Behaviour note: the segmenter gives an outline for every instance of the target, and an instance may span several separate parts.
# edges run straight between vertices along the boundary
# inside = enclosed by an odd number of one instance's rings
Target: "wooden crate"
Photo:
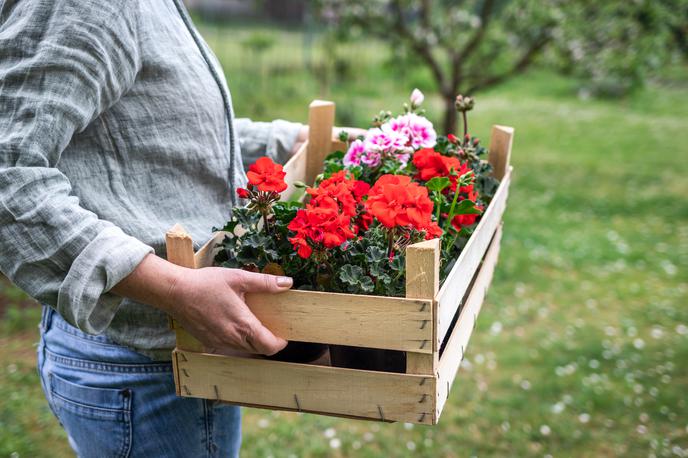
[[[478,316],[497,261],[502,233],[501,223],[506,204],[512,168],[508,165],[514,129],[495,125],[492,131],[489,159],[501,183],[492,201],[446,280],[440,285],[440,240],[429,240],[408,247],[406,257],[407,277],[405,298],[373,296],[293,290],[278,295],[248,294],[245,301],[262,323],[276,334],[288,340],[405,351],[407,358],[406,373],[393,373],[332,367],[326,364],[304,364],[273,361],[254,356],[228,356],[204,353],[202,344],[177,324],[173,324],[178,344],[172,355],[177,394],[181,396],[214,399],[245,406],[383,421],[400,421],[423,424],[437,424]],[[291,193],[295,180],[311,183],[320,169],[325,155],[344,146],[331,138],[335,104],[316,100],[311,104],[309,117],[310,131],[309,140],[285,166]],[[219,232],[195,254],[191,238],[178,225],[167,234],[168,260],[193,269],[212,265],[215,248],[225,235]]]

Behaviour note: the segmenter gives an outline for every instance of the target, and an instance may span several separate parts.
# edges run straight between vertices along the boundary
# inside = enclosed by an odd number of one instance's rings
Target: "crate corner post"
[[[488,161],[492,165],[494,177],[500,180],[507,174],[509,167],[515,129],[513,127],[498,125],[494,125],[492,128],[489,148]]]
[[[438,346],[435,323],[437,319],[435,297],[439,289],[440,251],[440,239],[431,239],[411,245],[406,249],[406,298],[411,299],[431,300],[432,314],[431,312],[433,333],[432,342],[421,342],[421,345],[429,345],[432,352],[428,354],[422,353],[407,352],[407,373],[427,375],[434,375],[436,371],[439,345]]]
[[[178,223],[165,233],[167,260],[172,263],[187,268],[197,268],[196,259],[193,246],[193,241],[191,235]],[[183,327],[170,316],[169,319],[170,328],[176,333],[176,348],[194,351],[203,351],[203,345],[186,331]],[[172,358],[176,358],[175,354]]]
[[[333,140],[333,131],[335,112],[335,103],[330,101],[314,100],[309,106],[309,115],[308,119],[309,129],[308,140],[306,154],[306,164],[305,183],[311,184],[322,169],[325,157],[331,152]]]

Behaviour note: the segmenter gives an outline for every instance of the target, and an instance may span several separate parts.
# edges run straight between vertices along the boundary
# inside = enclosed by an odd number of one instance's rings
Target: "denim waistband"
[[[42,332],[42,344],[46,357],[55,362],[73,367],[92,371],[126,373],[162,373],[171,371],[171,362],[165,361],[156,361],[130,348],[117,344],[104,335],[90,335],[69,324],[55,310],[48,306],[44,306],[41,322]]]
[[[64,365],[96,372],[121,373],[167,373],[172,372],[172,364],[165,362],[142,363],[128,364],[124,363],[120,364],[109,362],[103,362],[73,358],[53,353],[46,349],[46,354],[49,359],[57,363]]]

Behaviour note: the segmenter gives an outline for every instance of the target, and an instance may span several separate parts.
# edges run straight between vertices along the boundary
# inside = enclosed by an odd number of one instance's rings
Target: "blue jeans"
[[[241,416],[239,408],[211,401],[176,397],[171,363],[154,361],[138,353],[114,343],[105,337],[85,334],[67,323],[52,308],[44,307],[41,325],[41,339],[38,349],[38,369],[42,385],[51,409],[66,431],[71,445],[78,457],[190,457],[238,456],[241,443]]]

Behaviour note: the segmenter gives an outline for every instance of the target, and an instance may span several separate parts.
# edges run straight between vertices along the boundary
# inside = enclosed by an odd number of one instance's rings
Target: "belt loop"
[[[42,311],[41,328],[43,332],[47,332],[50,328],[52,323],[52,319],[55,312],[53,308],[47,305],[42,305],[43,309]]]

